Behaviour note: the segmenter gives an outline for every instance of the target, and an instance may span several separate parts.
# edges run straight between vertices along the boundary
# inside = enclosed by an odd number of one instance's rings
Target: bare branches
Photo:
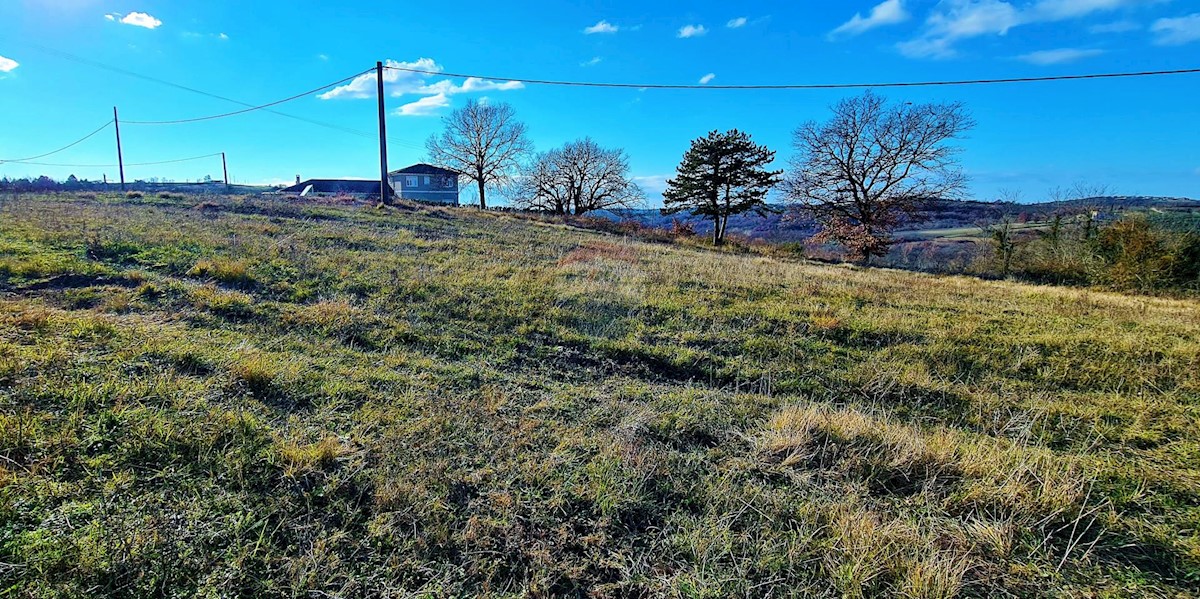
[[[953,197],[965,190],[966,179],[956,160],[958,149],[948,143],[975,125],[962,104],[889,105],[885,99],[869,92],[861,96],[847,99],[834,106],[834,117],[826,123],[807,122],[794,132],[794,146],[797,152],[784,188],[788,198],[812,213],[823,226],[823,237],[840,243],[865,260],[885,254],[891,243],[890,232],[904,217],[914,215],[929,199]]]
[[[642,190],[628,177],[629,169],[628,158],[621,149],[602,149],[589,137],[566,144],[561,148],[541,154],[530,164],[523,169],[515,187],[515,202],[522,207],[547,211],[559,214],[583,214],[596,210],[633,207],[645,199]]]
[[[467,179],[478,186],[480,208],[486,208],[486,189],[499,187],[509,182],[523,160],[533,149],[526,135],[526,126],[515,119],[515,112],[509,104],[495,104],[473,101],[443,119],[445,128],[441,135],[432,135],[425,144],[431,160],[438,165],[458,171]]]

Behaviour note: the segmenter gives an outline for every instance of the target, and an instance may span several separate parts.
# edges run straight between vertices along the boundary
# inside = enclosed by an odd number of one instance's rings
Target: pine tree
[[[753,142],[748,134],[735,129],[724,133],[712,131],[706,137],[694,140],[677,168],[677,176],[667,182],[662,213],[666,215],[688,211],[714,222],[713,241],[715,245],[723,244],[729,216],[752,211],[761,215],[773,211],[766,203],[766,197],[772,187],[780,182],[783,171],[770,171],[765,168],[774,160],[775,152]]]

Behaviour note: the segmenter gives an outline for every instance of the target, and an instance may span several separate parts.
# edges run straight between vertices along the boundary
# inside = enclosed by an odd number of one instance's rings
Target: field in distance
[[[13,596],[642,596],[709,597],[1195,596],[1200,577],[1200,302],[806,262],[637,241],[509,215],[406,205],[386,208],[225,198],[24,195],[0,197],[0,591]]]

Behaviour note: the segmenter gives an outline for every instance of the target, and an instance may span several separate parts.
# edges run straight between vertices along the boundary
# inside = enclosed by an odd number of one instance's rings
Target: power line
[[[35,44],[30,44],[34,49],[85,65],[114,72],[204,96],[252,108],[254,105],[238,100],[140,73],[88,59],[63,51],[45,47]],[[295,115],[267,108],[262,110],[269,113],[326,128],[361,137],[373,139],[377,136],[368,132]],[[389,143],[413,149],[424,150],[422,146],[413,145],[388,135]]]
[[[255,105],[235,99],[165,80],[85,58],[63,51],[32,44],[34,49],[85,65],[114,72],[136,78],[196,94],[243,106],[253,108]],[[299,116],[268,108],[259,108],[265,112],[360,137],[374,139],[376,135],[368,132],[309,118]],[[419,150],[425,148],[401,141],[389,136],[389,142],[401,146]],[[125,122],[137,124],[132,121]]]
[[[83,137],[57,150],[36,156],[19,159],[0,160],[0,164],[4,163],[15,162],[19,163],[42,158],[56,154],[75,146],[92,137],[109,127],[113,122],[111,119],[99,128]]]
[[[1190,69],[1052,76],[962,80],[903,82],[828,84],[711,85],[689,84],[651,84],[615,83],[530,79],[499,77],[442,72],[404,67],[384,66],[388,69],[412,73],[453,78],[468,79],[472,78],[494,80],[513,81],[528,84],[564,86],[613,88],[696,90],[700,89],[715,90],[803,90],[916,87],[977,85],[1120,78],[1190,74],[1200,73],[1200,68]]]
[[[38,166],[65,167],[80,168],[98,168],[117,167],[117,164],[71,164],[49,163],[22,161],[9,161],[14,163]],[[200,156],[152,162],[134,163],[125,163],[125,166],[147,166],[176,163],[191,161],[220,156],[220,152]]]
[[[167,125],[188,123],[212,120],[234,116],[268,108],[299,99],[352,80],[368,71],[363,71],[353,75],[325,85],[279,100],[265,104],[251,107],[242,110],[219,114],[185,119],[158,121],[143,121],[127,120],[126,123],[137,125]]]

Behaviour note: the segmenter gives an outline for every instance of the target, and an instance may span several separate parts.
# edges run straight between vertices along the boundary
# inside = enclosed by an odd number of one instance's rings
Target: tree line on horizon
[[[929,200],[961,197],[966,181],[956,157],[960,150],[951,143],[975,124],[962,103],[891,103],[872,91],[835,103],[830,121],[803,123],[793,134],[794,155],[787,170],[770,170],[777,152],[754,142],[750,134],[740,130],[714,131],[692,142],[663,193],[663,214],[689,212],[713,222],[712,243],[723,245],[730,217],[749,212],[764,214],[777,210],[766,202],[769,192],[778,188],[790,203],[811,214],[820,226],[819,238],[845,247],[852,257],[865,263],[888,252],[896,225],[916,214]],[[509,104],[472,102],[444,117],[444,131],[429,138],[426,144],[431,162],[456,170],[478,188],[479,208],[487,208],[487,190],[503,190],[516,207],[567,215],[581,215],[592,211],[634,207],[646,197],[630,175],[629,159],[623,150],[604,148],[586,137],[542,153],[534,153],[526,128]]]

